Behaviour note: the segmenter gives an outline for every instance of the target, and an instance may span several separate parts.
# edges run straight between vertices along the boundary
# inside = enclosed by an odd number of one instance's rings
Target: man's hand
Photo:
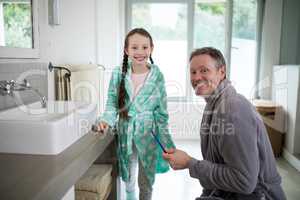
[[[167,153],[163,153],[163,158],[168,161],[171,167],[175,170],[184,169],[188,167],[188,164],[191,159],[191,157],[185,152],[181,150],[177,149],[169,149],[168,148]]]

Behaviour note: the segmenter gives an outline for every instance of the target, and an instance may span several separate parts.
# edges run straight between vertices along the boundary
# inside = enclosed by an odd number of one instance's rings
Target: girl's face
[[[134,34],[128,38],[128,46],[125,50],[126,53],[135,66],[138,65],[142,66],[146,66],[147,64],[147,62],[153,50],[153,46],[151,46],[150,40],[149,38],[142,35],[135,33],[137,34]]]

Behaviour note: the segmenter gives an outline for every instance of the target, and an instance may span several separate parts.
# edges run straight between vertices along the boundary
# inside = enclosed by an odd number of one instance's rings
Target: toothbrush
[[[156,135],[157,134],[152,133],[154,132],[152,130],[151,133],[153,136],[155,140],[159,145],[165,154],[166,152],[167,154],[167,152],[161,143]]]

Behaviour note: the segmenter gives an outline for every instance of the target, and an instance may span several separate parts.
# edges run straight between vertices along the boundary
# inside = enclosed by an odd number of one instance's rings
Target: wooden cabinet
[[[283,107],[284,111],[286,112],[283,129],[282,130],[287,133],[285,140],[285,147],[291,154],[295,154],[300,153],[300,106],[299,89],[300,69],[300,65],[278,65],[273,67],[272,90],[272,100]]]

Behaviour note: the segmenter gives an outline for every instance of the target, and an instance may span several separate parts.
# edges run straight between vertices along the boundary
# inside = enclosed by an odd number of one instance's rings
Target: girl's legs
[[[129,200],[136,200],[136,195],[135,188],[136,178],[137,164],[139,167],[138,176],[139,196],[139,200],[151,200],[152,194],[152,185],[150,185],[148,180],[144,171],[144,169],[139,159],[138,160],[137,150],[135,146],[135,144],[133,144],[132,153],[130,156],[129,163],[129,181],[125,183],[126,189],[126,199]]]
[[[125,183],[126,191],[126,199],[129,200],[136,200],[135,184],[136,182],[136,174],[138,162],[137,152],[135,146],[136,145],[133,145],[132,154],[130,155],[129,162],[129,181]]]
[[[144,171],[144,169],[140,161],[139,162],[139,170],[138,177],[139,195],[139,200],[151,200],[152,196],[152,186],[149,182]]]

